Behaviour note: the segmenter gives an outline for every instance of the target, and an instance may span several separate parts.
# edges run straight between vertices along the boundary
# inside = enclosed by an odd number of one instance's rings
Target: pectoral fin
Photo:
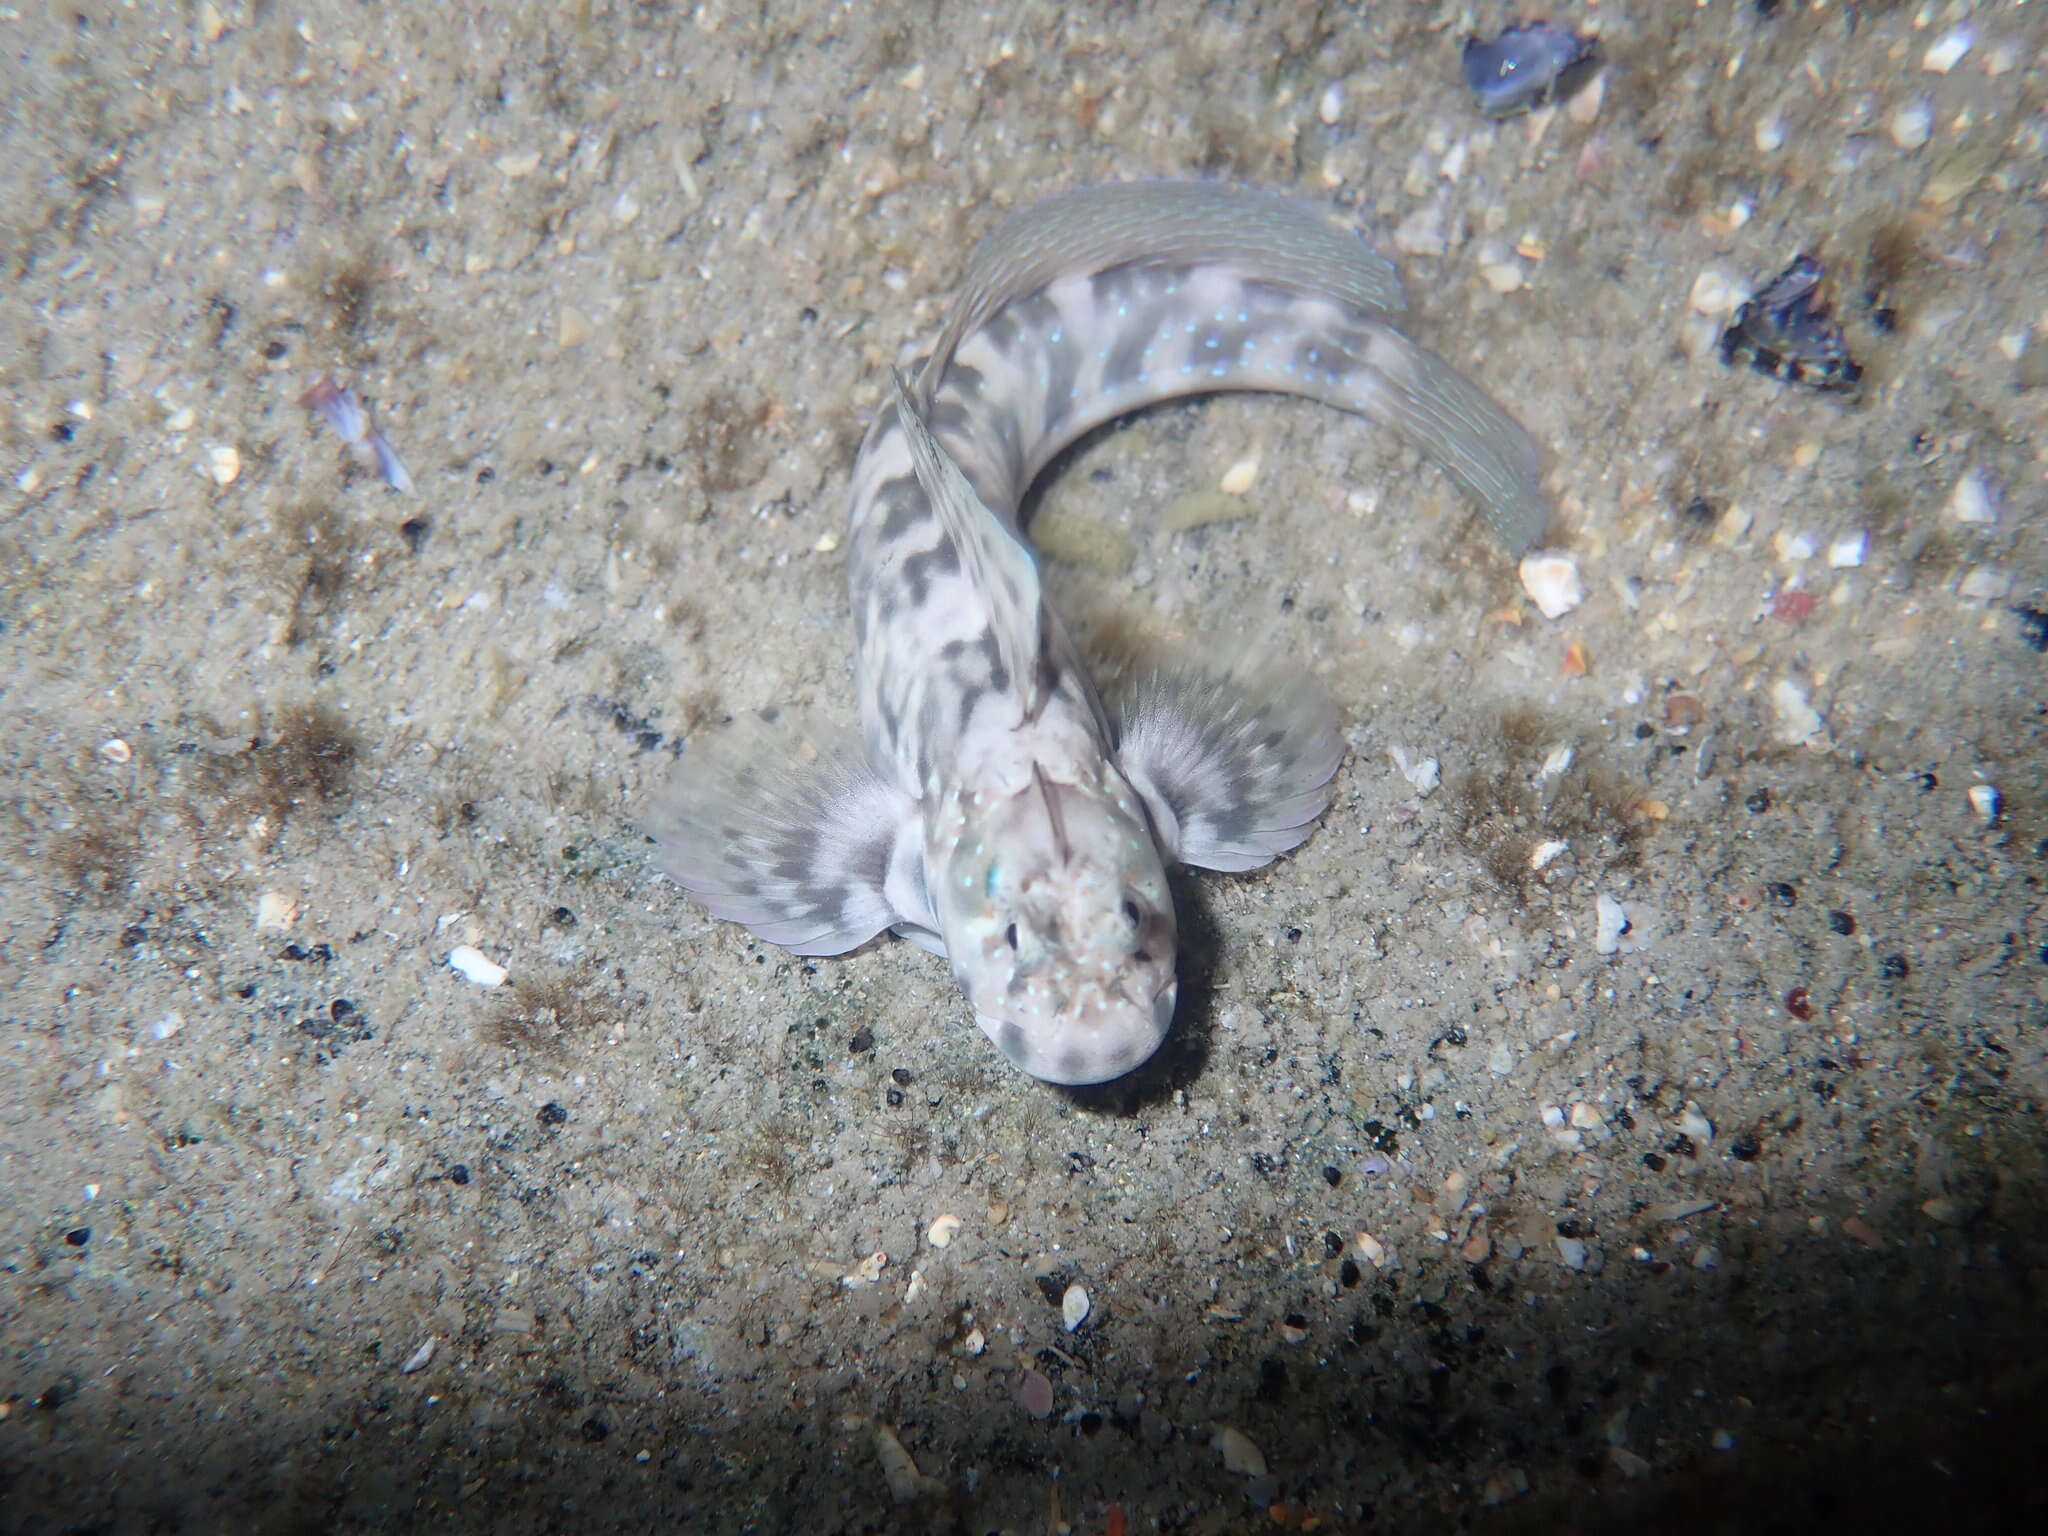
[[[1165,855],[1196,867],[1233,871],[1257,868],[1305,840],[1330,800],[1329,782],[1345,752],[1334,709],[1318,690],[1294,678],[1162,669],[1138,680],[1119,701],[1119,767],[1148,804]]]
[[[918,812],[909,796],[874,773],[854,732],[752,721],[692,747],[674,776],[652,799],[643,821],[660,846],[658,865],[716,916],[742,924],[763,939],[805,955],[837,954],[853,948],[893,925],[933,926],[924,889]]]

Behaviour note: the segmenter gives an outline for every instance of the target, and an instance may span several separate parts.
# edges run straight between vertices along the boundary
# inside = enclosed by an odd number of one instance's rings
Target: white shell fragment
[[[452,949],[446,959],[450,967],[474,984],[494,988],[503,985],[510,973],[505,968],[492,961],[478,949],[469,945],[460,945]]]
[[[1440,785],[1440,763],[1434,756],[1412,757],[1406,749],[1395,745],[1389,749],[1389,754],[1398,772],[1420,796],[1427,797]]]
[[[1688,1100],[1679,1118],[1679,1130],[1702,1147],[1712,1142],[1716,1130],[1701,1110],[1697,1102]]]
[[[933,1220],[927,1230],[927,1240],[932,1247],[942,1249],[947,1248],[962,1228],[962,1218],[950,1213],[943,1213]]]
[[[1528,861],[1528,867],[1533,871],[1540,871],[1569,849],[1565,841],[1552,839],[1538,843],[1531,851]]]
[[[125,765],[132,760],[133,753],[129,743],[122,738],[111,738],[101,744],[98,750],[101,757],[110,764]]]
[[[1987,827],[1996,825],[2002,816],[2002,796],[1996,785],[1981,783],[1971,786],[1968,791],[1968,799],[1977,818]]]
[[[1546,619],[1556,619],[1576,608],[1584,599],[1584,588],[1576,562],[1567,554],[1537,552],[1524,557],[1519,565],[1519,576],[1524,589]]]
[[[1931,102],[1921,99],[1903,104],[1895,110],[1890,120],[1889,131],[1894,143],[1902,150],[1913,151],[1925,145],[1931,136],[1934,119],[1934,110]]]
[[[263,892],[259,898],[257,910],[257,926],[260,931],[279,932],[289,930],[296,920],[299,910],[298,903],[285,893],[273,890]]]
[[[1725,273],[1715,268],[1707,268],[1700,271],[1693,284],[1689,299],[1690,306],[1697,313],[1711,318],[1725,314],[1742,302],[1743,296],[1735,281]]]
[[[1945,75],[1968,53],[1975,40],[1974,29],[1964,25],[1954,27],[1928,47],[1923,56],[1922,68],[1927,71]]]
[[[1948,504],[1949,513],[1956,521],[1968,524],[1989,525],[1997,523],[1998,515],[1995,498],[1988,483],[1980,472],[1973,469],[1964,475],[1953,488]]]
[[[944,1489],[941,1483],[921,1473],[913,1457],[890,1426],[876,1420],[873,1426],[873,1446],[892,1500],[898,1504],[908,1504]]]
[[[414,1374],[423,1369],[431,1362],[436,1348],[437,1340],[430,1336],[412,1353],[400,1367],[401,1374]]]
[[[238,478],[241,467],[241,457],[238,450],[232,445],[210,445],[207,450],[207,473],[216,484],[223,487],[230,485]]]
[[[1227,1425],[1217,1428],[1211,1445],[1219,1454],[1227,1471],[1249,1477],[1264,1477],[1267,1473],[1267,1463],[1261,1451],[1251,1439],[1238,1429]]]
[[[1631,927],[1624,905],[1610,893],[1601,892],[1596,899],[1596,929],[1595,946],[1597,953],[1611,955],[1618,952],[1622,937],[1628,933]]]
[[[1089,1316],[1091,1304],[1087,1291],[1080,1284],[1072,1284],[1067,1287],[1062,1296],[1061,1309],[1064,1330],[1070,1334],[1078,1331]]]
[[[1830,567],[1839,569],[1862,567],[1867,555],[1870,539],[1867,531],[1860,530],[1835,540],[1829,547],[1827,556]]]
[[[840,1277],[841,1285],[849,1289],[857,1289],[877,1283],[888,1262],[888,1256],[885,1250],[877,1250],[862,1260],[851,1270]]]
[[[1789,678],[1782,678],[1772,686],[1771,703],[1777,718],[1776,738],[1786,745],[1803,745],[1820,736],[1825,726],[1824,718],[1813,706],[1805,691]]]

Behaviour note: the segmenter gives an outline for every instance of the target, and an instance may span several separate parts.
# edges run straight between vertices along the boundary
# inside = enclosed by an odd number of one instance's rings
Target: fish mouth
[[[1012,1064],[1038,1080],[1064,1086],[1083,1086],[1112,1081],[1136,1069],[1155,1054],[1169,1030],[1177,998],[1177,981],[1170,976],[1149,1000],[1139,1001],[1123,993],[1095,996],[1054,1016],[1023,1020],[978,1014],[977,1023]]]

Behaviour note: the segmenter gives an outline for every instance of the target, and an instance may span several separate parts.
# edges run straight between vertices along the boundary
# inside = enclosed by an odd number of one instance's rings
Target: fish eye
[[[1019,936],[1017,924],[1013,922],[1006,927],[1005,937],[1010,948],[1014,951],[1019,948]]]

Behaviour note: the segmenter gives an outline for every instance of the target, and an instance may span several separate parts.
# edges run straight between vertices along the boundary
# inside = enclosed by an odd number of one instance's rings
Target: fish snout
[[[1071,1086],[1108,1082],[1137,1068],[1157,1051],[1169,1029],[1177,997],[1177,981],[1170,975],[1150,998],[1134,997],[1124,988],[1107,988],[1091,981],[1074,989],[1059,1007],[1038,1014],[1004,1018],[980,1014],[977,1021],[1011,1063],[1039,1080]]]

